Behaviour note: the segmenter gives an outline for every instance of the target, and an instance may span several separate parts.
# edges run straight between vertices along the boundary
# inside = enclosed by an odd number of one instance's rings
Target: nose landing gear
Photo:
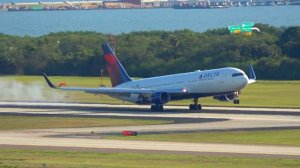
[[[238,98],[241,93],[241,91],[238,91],[234,93],[234,98],[233,103],[236,104],[240,104],[240,100]]]
[[[240,103],[239,98],[238,100],[237,98],[233,100],[234,105],[235,104],[239,104]]]

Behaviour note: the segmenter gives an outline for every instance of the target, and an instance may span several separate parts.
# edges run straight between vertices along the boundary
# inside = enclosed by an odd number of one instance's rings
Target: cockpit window
[[[231,75],[233,76],[231,77],[243,76],[243,73],[235,73]]]

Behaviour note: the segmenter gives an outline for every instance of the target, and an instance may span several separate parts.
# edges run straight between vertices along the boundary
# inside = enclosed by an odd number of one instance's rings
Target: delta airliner
[[[83,91],[87,93],[98,94],[105,94],[115,98],[139,104],[147,104],[151,105],[151,111],[163,111],[163,105],[171,101],[185,99],[193,99],[193,104],[188,105],[190,110],[202,110],[201,104],[198,104],[198,98],[212,96],[213,98],[222,101],[233,101],[234,104],[239,104],[239,100],[238,97],[241,90],[249,84],[255,82],[256,77],[252,65],[249,66],[250,76],[248,77],[245,72],[239,69],[230,67],[203,71],[197,70],[193,72],[184,73],[148,78],[137,80],[132,80],[129,76],[111,48],[108,43],[104,43],[102,46],[107,67],[107,70],[111,79],[112,88],[102,87],[93,88],[71,87],[66,87],[64,86],[60,87],[54,86],[48,78],[46,74],[43,75],[48,85],[52,88],[64,90],[79,91]]]

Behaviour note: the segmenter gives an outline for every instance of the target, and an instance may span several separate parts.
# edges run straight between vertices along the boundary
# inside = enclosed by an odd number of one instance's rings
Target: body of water
[[[210,29],[225,27],[247,21],[258,23],[263,23],[278,26],[295,26],[300,25],[300,6],[262,6],[258,7],[234,7],[223,9],[151,9],[118,9],[96,10],[66,11],[62,11],[10,12],[0,12],[0,33],[25,36],[23,35],[38,36],[52,32],[69,31],[94,31],[104,33],[120,34],[135,31],[168,30],[172,31],[173,30],[190,29],[194,31],[201,32]]]
[[[0,0],[1,5],[3,3],[11,3],[11,2],[15,3],[19,3],[32,2],[61,2],[64,0]],[[72,1],[82,1],[80,0],[67,0],[71,2]]]

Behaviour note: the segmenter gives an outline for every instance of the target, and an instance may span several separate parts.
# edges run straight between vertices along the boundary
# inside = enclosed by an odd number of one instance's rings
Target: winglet
[[[249,69],[249,83],[254,83],[256,79],[256,77],[252,64],[250,64]]]
[[[49,87],[54,88],[56,88],[49,79],[45,73],[43,75]]]

